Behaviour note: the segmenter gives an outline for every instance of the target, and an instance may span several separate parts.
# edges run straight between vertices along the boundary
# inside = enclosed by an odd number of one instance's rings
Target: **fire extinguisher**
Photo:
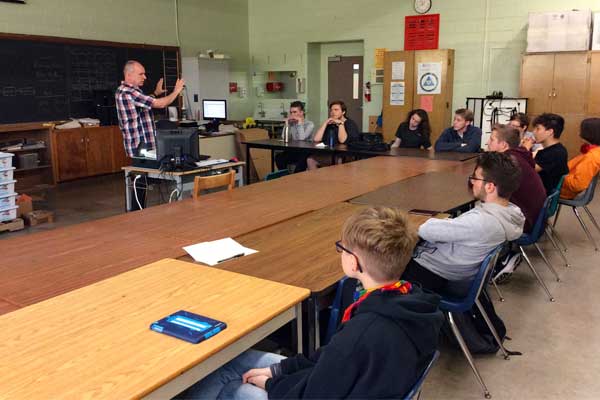
[[[371,86],[370,82],[366,82],[364,85],[364,93],[365,101],[367,102],[371,102]]]

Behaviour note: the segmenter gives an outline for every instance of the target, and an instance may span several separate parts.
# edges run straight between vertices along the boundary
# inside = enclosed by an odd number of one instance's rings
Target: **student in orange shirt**
[[[568,163],[569,172],[564,181],[561,192],[561,198],[568,199],[573,199],[580,193],[586,190],[592,180],[600,171],[600,118],[589,118],[582,121],[580,129],[580,137],[583,142],[581,149],[581,154],[570,160]]]

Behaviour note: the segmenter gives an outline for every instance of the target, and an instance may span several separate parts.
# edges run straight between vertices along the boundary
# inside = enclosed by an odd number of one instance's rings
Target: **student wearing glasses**
[[[426,292],[406,281],[398,280],[410,258],[417,236],[405,214],[393,208],[377,207],[360,210],[349,218],[343,227],[341,240],[335,244],[341,255],[342,269],[347,276],[358,280],[365,288],[343,314],[341,325],[328,344],[320,348],[309,358],[299,355],[288,358],[273,354],[249,350],[207,377],[182,394],[181,398],[256,399],[279,398],[403,398],[415,383],[436,350],[439,332],[445,318],[438,308],[439,296]]]
[[[481,263],[490,252],[504,242],[516,240],[522,235],[525,218],[520,209],[508,200],[520,183],[521,170],[510,156],[504,153],[489,152],[480,155],[473,173],[468,179],[468,185],[474,197],[478,202],[474,208],[456,218],[450,219],[430,219],[420,226],[418,233],[423,240],[418,244],[402,278],[414,283],[418,282],[424,287],[437,293],[459,297],[465,296]]]

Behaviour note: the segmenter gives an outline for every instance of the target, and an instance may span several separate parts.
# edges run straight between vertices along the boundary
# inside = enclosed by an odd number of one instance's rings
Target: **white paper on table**
[[[394,80],[404,80],[405,72],[405,62],[403,61],[395,61],[397,62],[392,62],[392,75],[391,79]]]
[[[327,146],[322,142],[315,144],[315,147],[321,148],[325,148]]]
[[[222,262],[252,254],[257,253],[257,250],[250,249],[243,246],[231,238],[225,238],[216,241],[204,242],[188,246],[183,248],[196,262],[200,262],[210,266],[213,266]]]

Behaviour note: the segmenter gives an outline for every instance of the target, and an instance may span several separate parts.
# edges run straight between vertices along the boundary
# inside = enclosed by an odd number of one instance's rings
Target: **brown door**
[[[87,176],[86,147],[85,139],[86,133],[84,128],[78,128],[68,130],[58,131],[56,135],[56,144],[58,157],[57,159],[59,180],[63,181]]]
[[[346,105],[348,118],[352,119],[358,126],[360,131],[362,131],[363,78],[363,57],[359,56],[345,57],[340,56],[336,57],[330,57],[328,63],[328,105],[331,101],[342,100]]]
[[[587,93],[588,57],[588,52],[582,52],[580,53],[559,53],[555,54],[554,63],[554,81],[553,85],[554,91],[552,95],[552,112],[560,114],[584,114]]]
[[[91,176],[108,173],[112,172],[112,142],[111,127],[99,127],[95,128],[86,128],[87,133],[86,137],[87,153],[87,167],[88,175]]]
[[[552,111],[551,110],[554,69],[554,54],[535,54],[523,56],[522,64],[520,88],[520,96],[528,98],[527,110],[529,114],[539,114]]]

